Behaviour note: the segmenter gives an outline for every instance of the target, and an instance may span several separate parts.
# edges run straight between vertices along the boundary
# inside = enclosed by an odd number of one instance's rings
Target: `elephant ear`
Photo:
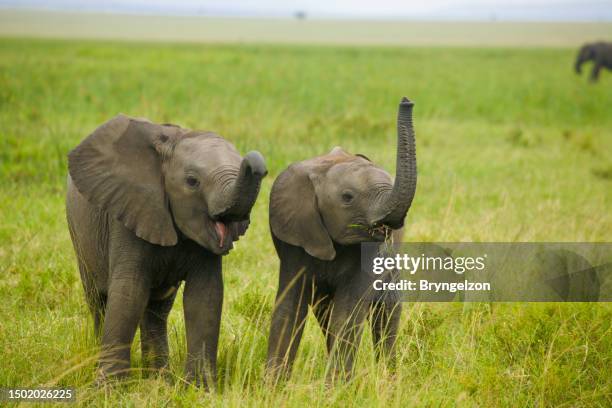
[[[166,246],[171,246],[177,244],[177,236],[165,194],[161,165],[162,156],[169,153],[178,136],[179,130],[154,124],[145,120],[133,119],[123,115],[118,115],[98,128],[69,153],[68,160],[69,173],[77,189],[89,202],[107,212],[139,237],[151,243]]]
[[[279,176],[274,183],[270,197],[270,225],[273,233],[277,238],[290,244],[301,247],[310,255],[323,260],[334,260],[336,253],[332,241],[323,222],[318,208],[316,195],[310,176],[310,169],[302,163],[292,165]]]

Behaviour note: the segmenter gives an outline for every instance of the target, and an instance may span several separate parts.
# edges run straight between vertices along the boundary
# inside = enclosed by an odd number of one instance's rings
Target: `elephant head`
[[[349,245],[371,240],[382,241],[389,235],[391,229],[400,229],[415,194],[417,171],[414,132],[412,122],[413,103],[403,97],[399,107],[397,137],[396,177],[394,183],[388,173],[374,164],[364,155],[352,155],[337,147],[327,154],[292,165],[278,177],[273,186],[270,198],[270,223],[272,231],[276,237],[290,244],[301,247],[309,254],[322,260],[333,260],[336,254],[334,244]]]
[[[581,74],[581,68],[583,64],[594,59],[596,56],[596,44],[584,44],[580,49],[576,58],[575,65],[575,70],[577,74]]]
[[[250,211],[256,199],[262,179],[267,173],[263,157],[257,151],[249,152],[243,159],[233,145],[214,133],[191,131],[172,125],[158,125],[145,120],[119,115],[99,127],[69,154],[69,173],[76,187],[90,202],[121,222],[139,237],[151,243],[164,246],[176,245],[180,236],[187,237],[215,254],[225,254],[232,248],[232,244],[248,227]]]

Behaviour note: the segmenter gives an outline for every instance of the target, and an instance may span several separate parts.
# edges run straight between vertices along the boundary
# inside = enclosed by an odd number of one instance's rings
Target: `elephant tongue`
[[[216,222],[215,223],[215,229],[217,234],[219,238],[219,247],[223,247],[226,235],[227,235],[227,226],[223,223],[218,221]]]

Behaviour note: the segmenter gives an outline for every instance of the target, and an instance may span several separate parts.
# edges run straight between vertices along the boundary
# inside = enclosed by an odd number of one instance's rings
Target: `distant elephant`
[[[352,155],[337,147],[328,154],[290,165],[274,182],[270,197],[270,225],[274,244],[280,260],[279,285],[270,330],[267,360],[267,378],[274,381],[288,376],[300,342],[310,304],[326,338],[327,349],[331,356],[333,369],[328,372],[331,380],[350,376],[363,324],[369,318],[371,324],[377,357],[385,356],[392,362],[401,309],[398,297],[385,294],[371,295],[373,281],[377,276],[360,271],[361,252],[360,243],[368,241],[383,242],[391,233],[398,237],[416,190],[416,158],[412,114],[413,103],[404,97],[399,106],[396,178],[394,183],[389,174],[362,155]]]
[[[601,68],[607,68],[608,70],[612,70],[612,43],[606,42],[597,42],[583,45],[578,54],[575,63],[575,70],[577,74],[581,74],[581,67],[585,62],[592,61],[593,65],[590,76],[590,80],[594,82],[598,80]]]
[[[254,150],[242,158],[232,144],[214,133],[188,130],[172,125],[158,125],[145,120],[119,115],[102,125],[70,152],[67,200],[67,219],[89,308],[93,315],[96,334],[101,337],[102,353],[100,358],[98,380],[128,373],[130,366],[130,346],[140,324],[142,353],[145,368],[160,369],[168,365],[167,319],[181,281],[185,281],[184,307],[187,347],[186,375],[188,380],[207,385],[214,383],[223,294],[221,255],[227,254],[249,225],[249,214],[258,194],[262,178],[267,174],[263,156]]]

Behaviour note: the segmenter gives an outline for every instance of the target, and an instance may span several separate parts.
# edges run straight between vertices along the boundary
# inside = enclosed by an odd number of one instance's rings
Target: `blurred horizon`
[[[84,0],[0,0],[0,9],[130,14],[186,16],[259,18],[298,19],[383,20],[443,21],[472,21],[563,22],[612,22],[612,0],[517,0],[430,0],[426,2],[411,0],[380,0],[373,2],[366,0],[342,0],[330,2],[323,0],[299,1],[261,0],[257,2],[246,0],[221,1],[215,0],[198,1],[194,0],[114,0],[106,1]]]
[[[206,15],[184,15],[120,13],[85,11],[46,11],[26,9],[0,9],[0,36],[7,37],[116,40],[166,42],[302,44],[377,46],[479,46],[502,47],[575,47],[587,42],[612,39],[612,22],[506,21],[448,21],[327,19],[293,18],[274,18],[214,17]]]

